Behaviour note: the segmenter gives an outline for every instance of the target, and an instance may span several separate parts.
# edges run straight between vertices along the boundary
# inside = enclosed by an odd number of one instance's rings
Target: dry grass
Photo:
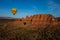
[[[13,24],[12,25],[9,24],[8,26],[0,25],[0,40],[60,40],[60,26],[59,25],[55,26],[47,26],[43,29],[39,24],[35,29],[31,30],[28,30],[32,27],[26,25],[21,27],[19,26],[13,26]],[[11,21],[13,23],[12,20],[9,21],[0,21],[1,22],[5,24],[6,23],[10,22]],[[18,23],[18,22],[17,20],[16,23]],[[16,24],[18,25],[20,24]],[[10,25],[10,26],[9,27],[9,25]]]
[[[3,25],[1,28],[0,26],[0,40],[60,40],[60,26],[50,27],[48,26],[45,28],[44,29],[40,28],[40,26],[33,30],[28,30],[29,27],[24,28],[26,27],[21,27],[14,29],[12,26],[12,29],[8,30],[7,29],[3,29]],[[9,29],[9,28],[8,27],[8,29]]]

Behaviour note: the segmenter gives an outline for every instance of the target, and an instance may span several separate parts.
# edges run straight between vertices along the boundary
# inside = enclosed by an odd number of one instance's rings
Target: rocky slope
[[[60,22],[53,16],[49,14],[35,14],[37,15],[30,16],[26,16],[26,18],[18,19],[14,21],[6,23],[3,24],[4,27],[7,27],[7,29],[13,27],[11,26],[16,27],[22,27],[27,26],[31,28],[36,28],[34,27],[40,26],[44,28],[47,26],[58,26],[56,25],[60,26]]]
[[[37,15],[30,16],[26,16],[26,18],[19,19],[13,20],[15,21],[11,20],[11,22],[9,19],[9,22],[6,22],[2,24],[0,22],[0,40],[60,40],[60,22],[53,16],[49,14],[35,14]]]

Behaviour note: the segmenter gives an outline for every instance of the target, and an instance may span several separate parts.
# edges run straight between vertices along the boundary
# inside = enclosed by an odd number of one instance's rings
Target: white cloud
[[[26,14],[28,13],[33,15],[34,14],[39,13],[39,10],[37,6],[33,5],[31,9],[25,10],[27,11]]]
[[[53,0],[49,0],[48,3],[48,12],[53,13],[53,15],[58,16],[60,16],[60,5],[55,3]]]
[[[58,4],[57,4],[53,1],[48,1],[48,11],[54,11],[57,7],[58,9]]]

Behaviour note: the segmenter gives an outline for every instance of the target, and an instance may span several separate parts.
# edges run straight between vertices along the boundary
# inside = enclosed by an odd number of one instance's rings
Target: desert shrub
[[[60,29],[59,25],[57,29],[57,27],[50,27],[48,26],[45,28],[44,29],[39,26],[35,29],[33,30],[28,30],[29,27],[21,27],[14,29],[13,27],[12,30],[8,30],[0,28],[0,38],[2,38],[4,40],[60,40]]]

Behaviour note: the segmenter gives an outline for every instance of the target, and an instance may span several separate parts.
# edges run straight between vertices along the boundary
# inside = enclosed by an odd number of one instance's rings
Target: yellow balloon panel
[[[16,8],[12,8],[12,14],[15,15],[17,11],[17,9]]]

